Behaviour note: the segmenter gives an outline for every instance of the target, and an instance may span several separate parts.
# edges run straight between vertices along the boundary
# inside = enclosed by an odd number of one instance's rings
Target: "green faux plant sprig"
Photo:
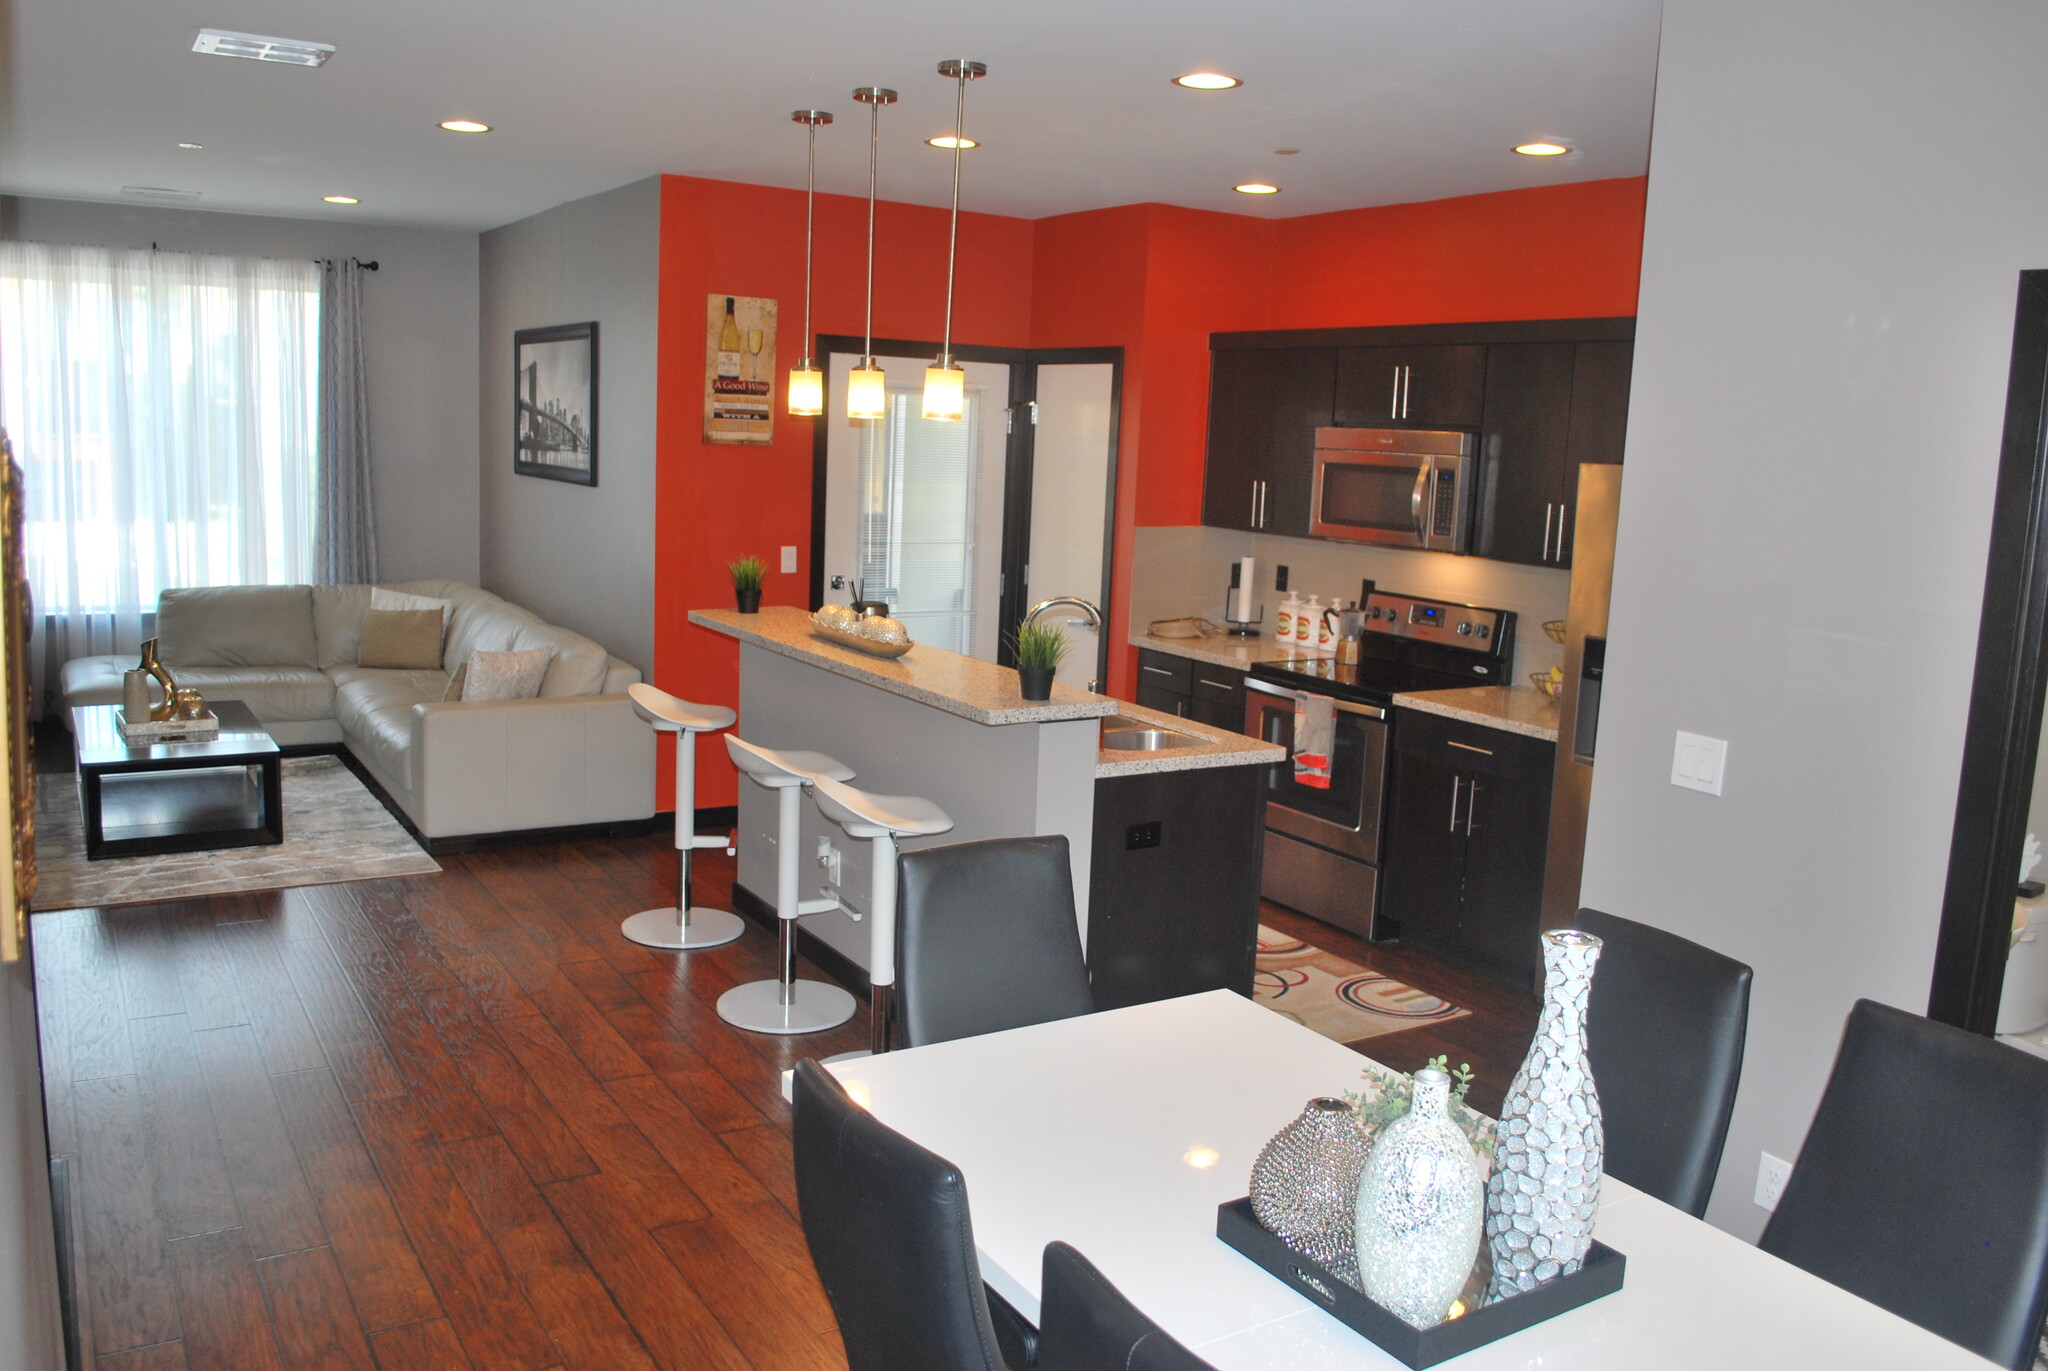
[[[1063,630],[1053,626],[1026,623],[1019,626],[1012,639],[1019,669],[1056,669],[1068,651],[1068,641]]]
[[[762,588],[766,572],[765,563],[757,556],[749,554],[740,557],[727,564],[735,589],[741,591],[758,591]]]
[[[1364,1092],[1346,1092],[1344,1098],[1370,1134],[1375,1137],[1384,1128],[1407,1113],[1412,1104],[1412,1076],[1396,1072],[1386,1081],[1369,1071],[1362,1073],[1369,1089]],[[1480,1155],[1491,1156],[1494,1144],[1491,1122],[1464,1102],[1474,1076],[1468,1062],[1449,1068],[1447,1053],[1428,1060],[1425,1068],[1443,1071],[1452,1078],[1453,1084],[1448,1112]]]

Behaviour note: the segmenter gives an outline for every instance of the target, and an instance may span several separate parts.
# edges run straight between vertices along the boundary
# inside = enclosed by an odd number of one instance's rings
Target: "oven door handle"
[[[1387,717],[1385,708],[1360,704],[1332,697],[1333,706],[1336,711],[1382,720]],[[1248,677],[1244,684],[1248,690],[1290,700],[1297,699],[1302,692]]]

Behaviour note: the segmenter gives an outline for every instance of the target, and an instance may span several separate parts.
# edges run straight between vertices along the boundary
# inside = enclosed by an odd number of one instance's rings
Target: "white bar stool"
[[[837,985],[795,978],[797,918],[841,908],[837,898],[800,899],[798,883],[802,791],[821,778],[849,779],[854,771],[820,752],[765,749],[728,733],[725,740],[734,764],[755,782],[778,793],[776,912],[779,920],[778,978],[737,986],[721,995],[716,1010],[723,1020],[746,1030],[774,1034],[802,1034],[830,1029],[852,1018],[856,1005],[853,995]]]
[[[819,811],[844,828],[850,837],[872,840],[869,908],[866,912],[870,932],[871,1054],[888,1052],[895,971],[897,912],[897,837],[945,834],[955,822],[935,804],[924,798],[870,794],[821,775],[814,785]]]
[[[660,732],[676,736],[675,812],[675,847],[677,851],[676,903],[673,907],[644,910],[621,922],[623,936],[640,945],[665,950],[691,950],[723,945],[740,938],[745,922],[731,911],[691,905],[692,851],[702,848],[728,847],[728,838],[696,834],[694,830],[695,735],[728,727],[736,720],[732,709],[684,701],[639,681],[627,688],[636,712]]]

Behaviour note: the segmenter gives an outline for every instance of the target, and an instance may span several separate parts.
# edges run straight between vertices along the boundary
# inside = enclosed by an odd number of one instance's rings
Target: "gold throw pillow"
[[[399,610],[369,609],[364,613],[358,664],[367,668],[434,669],[439,667],[442,632],[442,613],[437,609]]]

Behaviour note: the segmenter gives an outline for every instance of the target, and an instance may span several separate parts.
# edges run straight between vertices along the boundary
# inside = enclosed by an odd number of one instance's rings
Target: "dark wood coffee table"
[[[217,737],[203,742],[160,742],[131,748],[121,739],[115,706],[74,707],[71,712],[86,855],[89,860],[281,843],[283,839],[280,751],[273,738],[241,701],[223,700],[209,702],[222,727]]]

